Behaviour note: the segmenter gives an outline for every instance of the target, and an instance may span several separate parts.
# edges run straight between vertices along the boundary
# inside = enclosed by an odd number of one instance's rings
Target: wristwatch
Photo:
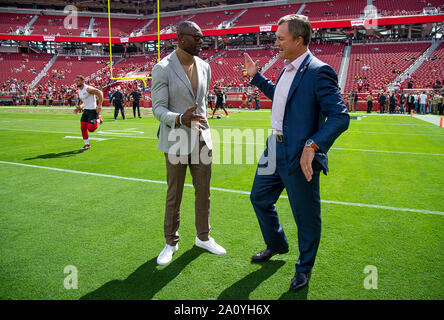
[[[315,152],[319,150],[319,147],[318,146],[312,139],[308,139],[305,144],[305,147],[309,147],[313,148]]]

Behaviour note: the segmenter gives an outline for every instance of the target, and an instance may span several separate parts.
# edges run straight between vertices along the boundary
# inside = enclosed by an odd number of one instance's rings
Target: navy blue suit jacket
[[[283,132],[287,163],[289,174],[294,174],[300,165],[300,159],[306,141],[311,138],[318,145],[319,150],[315,155],[315,159],[322,167],[325,174],[328,170],[328,160],[327,153],[338,136],[348,128],[350,119],[345,103],[340,93],[336,72],[328,65],[308,53],[298,70],[291,85],[286,103],[283,121]],[[276,85],[259,73],[253,77],[251,83],[256,86],[269,98],[273,100]]]

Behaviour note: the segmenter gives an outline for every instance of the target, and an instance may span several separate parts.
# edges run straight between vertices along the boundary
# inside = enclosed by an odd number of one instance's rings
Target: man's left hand
[[[83,110],[83,105],[78,105],[74,111],[75,114],[77,114],[81,111]]]
[[[313,173],[312,164],[315,154],[314,148],[310,147],[304,147],[300,162],[301,169],[305,176],[307,180],[307,182],[310,182],[312,178]]]
[[[102,106],[97,106],[96,109],[97,113],[100,113],[102,110]]]

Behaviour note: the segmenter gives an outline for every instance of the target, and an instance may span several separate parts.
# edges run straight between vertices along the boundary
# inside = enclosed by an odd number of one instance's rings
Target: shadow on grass
[[[226,289],[219,295],[218,300],[248,300],[251,293],[264,281],[270,277],[275,273],[286,263],[280,260],[276,260],[274,261],[268,261],[267,263],[263,263],[260,269],[249,274],[245,277]]]
[[[71,157],[84,152],[78,149],[76,150],[58,153],[50,153],[37,156],[32,158],[27,158],[23,160],[47,159],[58,158]]]
[[[142,265],[124,280],[113,280],[105,284],[101,287],[81,297],[80,300],[145,300],[152,299],[154,295],[180,274],[183,269],[191,262],[204,252],[203,250],[194,246],[193,248],[187,251],[164,268],[158,270],[157,257],[153,258]]]
[[[280,300],[307,300],[307,297],[309,289],[309,285],[304,288],[300,289],[300,291],[294,292],[289,290],[283,294],[277,299]],[[289,285],[290,287],[290,282]]]

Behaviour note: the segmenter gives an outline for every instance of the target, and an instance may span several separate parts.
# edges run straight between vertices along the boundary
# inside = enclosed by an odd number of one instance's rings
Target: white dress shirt
[[[285,59],[285,69],[276,86],[275,89],[272,105],[271,118],[271,126],[274,132],[278,134],[282,134],[283,119],[285,111],[286,103],[289,91],[294,78],[299,68],[306,57],[310,51],[309,50],[294,60],[290,63]]]

